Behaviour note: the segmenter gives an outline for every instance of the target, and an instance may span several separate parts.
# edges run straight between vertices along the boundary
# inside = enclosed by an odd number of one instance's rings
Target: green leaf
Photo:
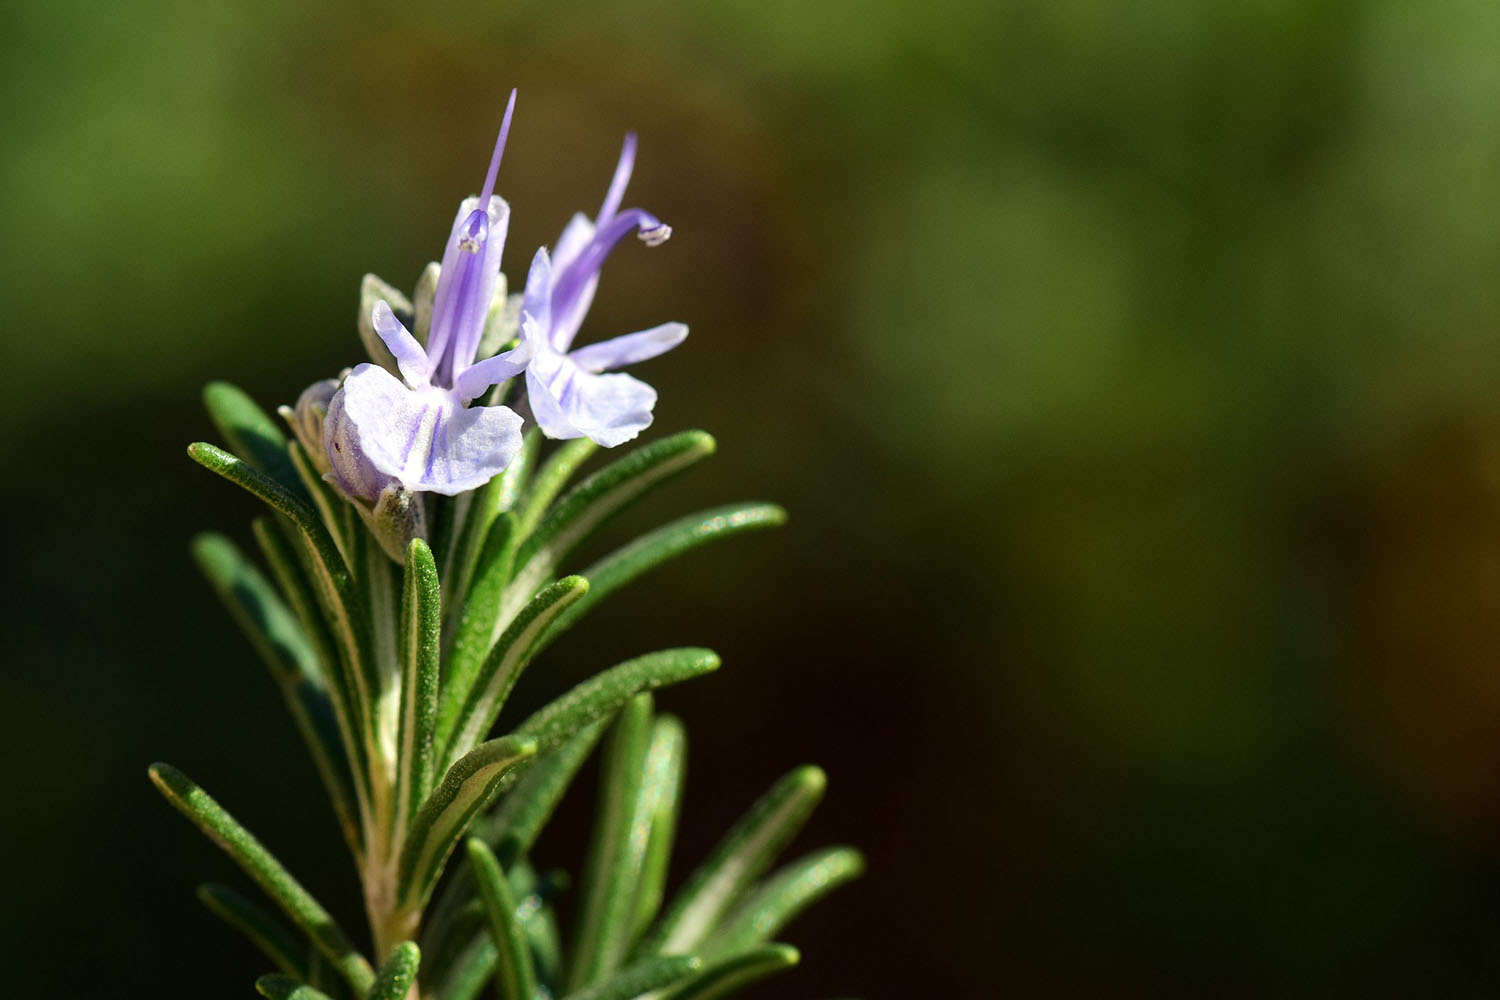
[[[685,732],[681,722],[673,716],[662,716],[655,722],[645,764],[641,803],[646,814],[641,821],[650,832],[635,895],[632,937],[640,935],[654,918],[661,904],[676,829],[685,764]]]
[[[597,446],[587,438],[577,438],[565,442],[558,446],[539,470],[523,498],[518,513],[522,537],[529,535],[536,527],[559,492],[580,465],[597,450]]]
[[[559,979],[562,962],[562,948],[560,935],[552,906],[543,904],[539,896],[534,895],[521,902],[519,909],[524,917],[524,923],[538,979],[553,987]]]
[[[566,790],[604,731],[607,721],[602,719],[584,726],[571,737],[529,766],[493,813],[476,824],[476,833],[493,846],[499,863],[507,870],[528,855],[540,832],[552,815]]]
[[[649,694],[638,695],[627,702],[617,717],[603,758],[593,831],[581,886],[581,897],[566,989],[573,993],[617,970],[628,949],[633,930],[633,910],[636,888],[649,836],[649,821],[654,803],[643,803],[642,789],[645,764],[652,736],[652,700]]]
[[[490,803],[498,792],[501,779],[513,766],[537,753],[537,742],[524,735],[515,735],[484,743],[454,764],[414,816],[399,862],[399,899],[403,906],[420,906],[425,902],[446,858],[465,831],[474,815]]]
[[[812,765],[792,771],[768,791],[718,844],[705,862],[692,874],[659,923],[643,941],[637,954],[688,953],[695,951],[721,917],[755,879],[770,867],[776,856],[803,825],[827,787],[824,771]]]
[[[430,549],[422,539],[412,539],[407,551],[403,584],[398,657],[402,666],[401,705],[397,736],[397,822],[404,828],[428,793],[432,779],[440,664],[441,600],[437,568]]]
[[[668,1000],[714,1000],[734,994],[752,983],[796,966],[801,958],[798,950],[786,944],[772,944],[728,957],[711,963],[688,984],[668,994]]]
[[[477,490],[454,498],[455,516],[458,522],[455,537],[445,558],[441,562],[444,592],[461,597],[468,592],[491,529],[497,516],[514,503],[518,479],[525,475],[524,463],[535,453],[535,446],[528,450],[524,447],[500,475],[494,477]]]
[[[310,976],[305,949],[299,941],[269,914],[229,887],[213,883],[198,886],[197,896],[206,907],[223,921],[241,933],[279,969],[286,974],[305,980]]]
[[[310,986],[284,975],[272,974],[259,977],[255,983],[255,988],[261,995],[269,1000],[332,1000],[328,995]]]
[[[358,564],[358,549],[368,540],[357,511],[328,483],[301,444],[294,441],[289,445],[288,453],[293,465],[325,528],[345,562],[352,567]]]
[[[530,480],[531,473],[535,466],[542,441],[542,434],[538,428],[533,427],[523,435],[522,448],[496,479],[500,485],[500,511],[511,511],[515,509]]]
[[[444,1000],[476,1000],[490,981],[497,959],[496,947],[491,937],[485,936],[474,941],[455,964],[438,995]]]
[[[455,708],[462,705],[462,693],[473,687],[473,677],[488,654],[495,640],[495,624],[519,539],[516,516],[504,511],[494,520],[477,563],[472,586],[465,599],[445,671],[443,685]]]
[[[318,670],[317,682],[327,684],[326,672],[335,668],[337,653],[333,638],[321,613],[313,586],[301,564],[296,548],[288,540],[285,533],[297,530],[284,519],[278,519],[275,523],[268,517],[257,517],[252,522],[252,532],[281,594],[301,624],[302,634],[312,649]]]
[[[305,501],[307,497],[287,452],[288,440],[277,423],[245,392],[228,382],[216,381],[208,384],[203,391],[203,402],[213,422],[234,453]]]
[[[229,539],[219,534],[202,534],[193,539],[192,552],[202,572],[268,666],[313,757],[347,841],[358,854],[359,835],[355,817],[357,807],[349,776],[348,763],[327,692],[321,688],[321,672],[316,653],[306,638],[301,625],[268,582]]]
[[[199,568],[267,665],[281,686],[292,684],[299,675],[318,683],[321,679],[316,655],[295,617],[268,582],[227,537],[216,533],[204,533],[194,538],[191,549]]]
[[[349,705],[344,697],[334,699],[347,740],[361,752],[353,755],[361,762],[365,759],[364,742],[373,732],[374,692],[379,689],[369,648],[369,624],[347,565],[316,513],[281,486],[237,458],[210,444],[196,443],[188,447],[189,456],[212,471],[241,486],[293,521],[301,533],[306,563],[316,583],[320,604],[328,617],[338,643],[346,685],[329,684],[330,691],[347,694],[353,703]]]
[[[648,959],[632,964],[603,982],[567,995],[563,1000],[631,1000],[653,991],[668,988],[691,976],[702,968],[702,961],[694,956],[668,956]]]
[[[438,994],[446,998],[454,983],[488,979],[493,970],[496,954],[488,932],[483,904],[477,897],[478,892],[472,865],[458,865],[445,889],[442,903],[425,911],[423,932],[429,959],[426,965],[433,981],[445,984]],[[556,937],[555,926],[546,898],[557,891],[556,887],[539,883],[536,874],[524,860],[505,872],[511,897],[517,901],[516,917],[525,928],[530,945],[533,964],[539,981],[550,985],[555,969],[550,950]],[[482,986],[474,985],[471,990],[476,994]],[[454,886],[461,883],[461,891],[455,892]]]
[[[284,868],[264,846],[204,791],[178,770],[162,762],[149,767],[148,773],[161,792],[172,804],[216,843],[262,888],[309,937],[317,948],[331,960],[357,994],[366,992],[375,975],[368,962],[355,948],[331,916]]]
[[[450,760],[478,742],[492,727],[517,679],[530,661],[539,638],[565,609],[587,593],[590,583],[582,576],[569,576],[542,589],[510,624],[490,652],[466,692],[457,680],[449,686],[437,725],[438,746],[443,747],[443,760]]]
[[[374,738],[373,699],[355,675],[364,672],[363,664],[373,664],[365,610],[353,587],[351,575],[336,552],[332,554],[336,562],[328,565],[305,533],[295,530],[288,533],[288,539],[307,575],[315,584],[319,618],[332,638],[334,657],[323,661],[325,688],[333,709],[341,742],[344,747],[361,817],[366,818],[372,796],[370,762]]]
[[[774,874],[723,923],[714,931],[707,945],[708,954],[719,955],[735,952],[767,940],[812,902],[862,873],[864,864],[861,854],[850,848],[836,847],[821,850],[796,861]]]
[[[250,464],[211,444],[196,441],[186,449],[193,460],[251,493],[274,509],[290,518],[305,531],[323,529],[316,513],[303,498],[298,496],[287,486],[265,474]]]
[[[487,816],[479,817],[472,825],[472,833],[493,847],[499,865],[514,877],[523,867],[523,861],[540,831],[552,814],[571,781],[604,731],[606,720],[600,720],[585,727],[556,749],[541,755],[528,765],[498,807]],[[460,914],[462,901],[471,898],[474,891],[470,869],[462,866],[445,885],[436,906],[429,908],[424,940],[441,942],[457,932],[452,929]]]
[[[536,993],[536,976],[532,963],[526,933],[517,916],[515,902],[508,883],[497,861],[484,842],[471,837],[467,844],[471,868],[478,885],[492,940],[496,949],[495,978],[501,1000],[533,1000]]]
[[[367,1000],[405,1000],[416,979],[420,961],[420,952],[416,944],[410,941],[404,941],[396,945],[380,969],[370,990],[366,995]]]
[[[523,543],[516,556],[513,578],[501,607],[500,622],[506,622],[522,603],[549,577],[565,555],[605,519],[620,510],[651,487],[713,453],[715,440],[703,431],[688,431],[651,443],[632,452],[584,480],[555,504]]]
[[[515,736],[535,739],[539,753],[557,746],[587,725],[613,712],[636,694],[703,675],[717,669],[721,661],[712,651],[692,646],[646,654],[599,673],[537,711],[517,728]]]
[[[635,540],[594,563],[580,574],[590,580],[590,590],[586,597],[573,605],[552,627],[542,641],[543,648],[607,596],[664,562],[706,543],[783,524],[787,518],[784,509],[773,504],[734,504],[699,512],[677,520]]]

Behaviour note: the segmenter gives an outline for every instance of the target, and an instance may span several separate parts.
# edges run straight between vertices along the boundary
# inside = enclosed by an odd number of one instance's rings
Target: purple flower
[[[521,418],[506,406],[467,406],[495,384],[518,375],[526,365],[525,347],[476,362],[475,357],[499,279],[501,258],[510,212],[508,204],[493,193],[515,102],[513,90],[480,196],[462,201],[445,248],[433,301],[431,325],[425,349],[397,318],[384,300],[374,306],[371,317],[374,330],[395,358],[401,379],[376,364],[361,364],[350,373],[329,406],[324,430],[336,482],[350,495],[375,500],[384,482],[394,481],[410,491],[454,495],[477,488],[505,468],[521,446]]]
[[[688,331],[683,323],[669,323],[574,350],[569,350],[594,297],[604,259],[624,236],[634,231],[649,247],[661,244],[672,232],[656,217],[639,208],[618,210],[633,167],[636,141],[633,133],[626,137],[617,168],[597,217],[592,222],[580,212],[569,222],[550,256],[545,248],[539,249],[532,263],[523,296],[521,325],[523,348],[531,352],[527,375],[528,398],[535,419],[546,435],[553,438],[586,437],[608,448],[635,438],[651,421],[657,394],[652,387],[626,374],[605,372],[659,355],[681,343]]]

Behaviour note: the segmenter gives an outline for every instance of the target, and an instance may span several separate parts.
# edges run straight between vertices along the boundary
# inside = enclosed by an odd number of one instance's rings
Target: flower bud
[[[359,432],[352,420],[348,419],[344,403],[345,389],[339,388],[328,403],[322,426],[322,451],[327,463],[325,477],[347,497],[369,506],[376,502],[385,488],[396,481],[393,477],[380,471],[361,450]]]
[[[288,425],[318,471],[326,474],[330,469],[324,437],[324,422],[329,405],[339,386],[339,379],[324,379],[312,384],[300,394],[294,407],[281,406],[278,411]]]

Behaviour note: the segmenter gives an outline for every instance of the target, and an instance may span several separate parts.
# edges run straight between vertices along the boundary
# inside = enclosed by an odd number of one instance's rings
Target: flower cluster
[[[374,334],[390,356],[356,366],[339,381],[325,379],[306,390],[290,417],[309,452],[326,458],[325,477],[367,514],[387,508],[421,512],[412,494],[431,493],[453,496],[478,488],[507,467],[521,447],[522,416],[501,403],[477,404],[496,385],[524,374],[529,415],[548,438],[586,438],[609,448],[633,439],[651,423],[656,394],[652,386],[614,370],[656,356],[683,342],[688,327],[674,322],[576,349],[572,344],[589,310],[606,257],[632,231],[649,247],[668,239],[672,230],[643,208],[620,208],[635,160],[635,136],[627,135],[612,181],[596,217],[575,214],[552,249],[537,249],[522,294],[508,297],[500,265],[510,214],[509,204],[493,192],[516,100],[512,92],[481,192],[460,204],[440,265],[430,265],[413,305],[372,277],[376,294],[362,302],[361,326]],[[494,349],[519,338],[514,348],[499,354]]]

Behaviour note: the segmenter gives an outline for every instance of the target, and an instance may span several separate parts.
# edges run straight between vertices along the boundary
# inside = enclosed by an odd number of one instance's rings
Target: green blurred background
[[[185,547],[193,531],[223,527],[243,539],[254,504],[188,462],[183,445],[213,433],[197,404],[202,382],[229,377],[270,405],[356,360],[356,288],[367,269],[406,286],[440,249],[457,200],[477,187],[508,88],[522,91],[500,187],[514,207],[507,271],[601,196],[626,128],[642,136],[632,199],[675,225],[666,249],[617,253],[588,327],[600,337],[678,318],[693,328],[687,345],[639,372],[661,390],[658,429],[710,428],[721,453],[596,543],[721,499],[780,499],[793,513],[787,529],[690,558],[621,595],[535,667],[519,696],[535,701],[620,658],[661,645],[704,643],[723,652],[727,669],[659,699],[688,720],[692,755],[679,865],[691,865],[765,784],[806,759],[829,769],[830,796],[799,846],[846,840],[867,849],[870,873],[789,929],[805,964],[758,997],[1494,995],[1500,971],[1500,11],[1494,0],[1036,0],[396,3],[11,0],[0,8],[0,288],[3,293],[4,782],[3,963],[16,996],[245,996],[262,963],[196,906],[193,884],[236,873],[149,789],[144,765],[167,758],[205,783],[353,923],[355,886],[331,819],[263,671],[194,575]],[[576,868],[590,801],[569,802],[550,861]]]

